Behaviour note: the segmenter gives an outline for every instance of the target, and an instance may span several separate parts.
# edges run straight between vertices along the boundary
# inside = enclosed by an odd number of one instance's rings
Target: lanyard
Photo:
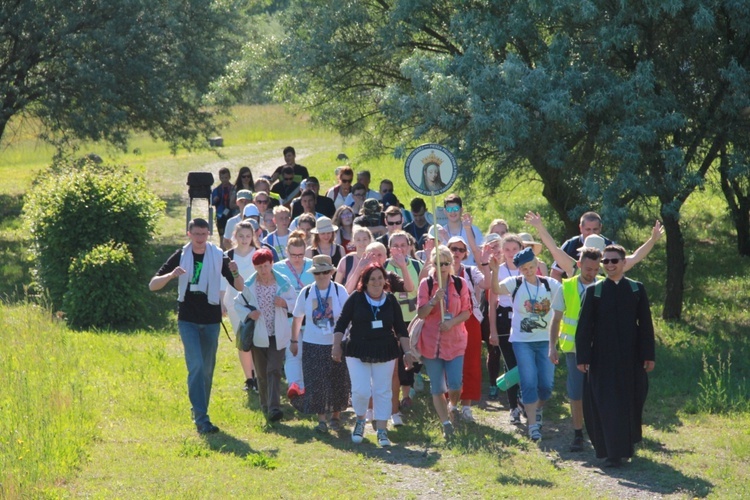
[[[526,288],[529,299],[532,305],[536,304],[539,292],[539,280],[537,279],[536,289],[536,293],[533,299],[531,297],[530,291],[528,286],[528,282],[524,279],[524,283]]]
[[[328,301],[330,294],[332,283],[329,283],[327,290],[325,299],[323,301],[319,288],[315,285],[316,296],[318,301],[318,305],[317,310],[322,314],[324,314],[326,310]]]
[[[379,299],[380,305],[375,304],[375,300],[370,298],[370,297],[365,291],[365,297],[372,311],[374,320],[377,320],[377,316],[380,310],[380,306],[386,301],[382,300],[382,295],[381,297],[382,303]]]
[[[299,275],[291,264],[289,260],[287,260],[286,263],[287,266],[290,270],[296,279],[298,283],[299,287],[298,290],[301,290],[304,286],[301,280]],[[304,263],[303,266],[304,268]]]

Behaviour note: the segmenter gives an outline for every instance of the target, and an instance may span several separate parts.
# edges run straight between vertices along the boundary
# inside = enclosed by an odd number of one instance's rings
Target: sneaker
[[[535,424],[529,426],[529,437],[530,437],[532,441],[537,442],[541,441],[542,437],[539,425]]]
[[[570,446],[569,451],[572,452],[579,452],[583,451],[584,445],[584,440],[583,436],[578,436],[576,435],[573,440]]]
[[[294,397],[298,397],[304,395],[305,391],[303,387],[302,389],[296,382],[294,382],[288,386],[287,397],[290,399]]]
[[[453,423],[447,422],[443,424],[443,431],[442,429],[444,439],[448,440],[449,439],[454,435],[454,428],[452,424]]]
[[[404,425],[404,423],[402,417],[401,412],[398,412],[391,415],[391,422],[394,427],[398,427]]]
[[[379,429],[377,432],[377,436],[378,444],[382,447],[388,447],[392,444],[388,437],[387,432],[387,430],[383,429]]]
[[[352,431],[352,442],[356,444],[360,444],[363,440],[365,430],[365,426],[366,422],[363,420],[356,420],[355,425]]]
[[[519,397],[518,403],[517,403],[520,410],[523,418],[528,420],[528,417],[525,408]]]
[[[461,412],[461,417],[464,421],[474,423],[475,419],[472,413],[472,408],[469,406],[463,406]]]
[[[257,379],[255,378],[248,378],[245,382],[243,389],[244,391],[248,392],[252,391],[257,393],[258,391]]]
[[[510,412],[509,422],[512,424],[520,424],[521,422],[521,415],[522,413],[520,408],[516,407],[511,409]]]
[[[407,396],[400,401],[400,408],[404,410],[411,408],[413,406],[413,402],[411,397]]]
[[[492,400],[494,400],[498,399],[499,395],[499,391],[498,387],[494,386],[490,386],[489,391],[488,398]]]
[[[539,426],[540,430],[542,428],[543,424],[543,408],[537,408],[536,411],[535,420],[535,424]]]
[[[421,373],[417,373],[415,376],[413,388],[416,392],[420,392],[424,390],[424,381],[423,377]]]
[[[328,433],[328,427],[326,422],[324,421],[319,421],[318,425],[315,427],[315,431],[319,433],[324,434]]]
[[[199,426],[197,426],[197,432],[202,435],[209,434],[217,433],[219,432],[219,428],[211,423],[212,422],[207,422]]]
[[[331,418],[328,427],[331,431],[337,431],[341,430],[341,423],[340,419],[336,418]]]

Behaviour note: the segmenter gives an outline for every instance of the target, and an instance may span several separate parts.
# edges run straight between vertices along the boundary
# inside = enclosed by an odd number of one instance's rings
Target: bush
[[[140,281],[133,257],[125,244],[110,243],[97,246],[73,260],[69,268],[67,289],[63,301],[63,309],[66,313],[69,324],[75,327],[106,326],[125,324],[135,319],[142,303],[144,287]]]
[[[133,174],[125,167],[98,165],[87,159],[73,161],[61,160],[40,174],[27,196],[23,214],[32,238],[32,251],[35,257],[34,282],[47,290],[53,308],[61,308],[63,297],[68,288],[68,276],[72,260],[98,246],[111,242],[125,244],[130,251],[136,269],[135,277],[146,279],[143,266],[150,252],[149,244],[164,204],[158,197],[149,191],[144,180]],[[98,279],[89,284],[89,290],[105,285]]]

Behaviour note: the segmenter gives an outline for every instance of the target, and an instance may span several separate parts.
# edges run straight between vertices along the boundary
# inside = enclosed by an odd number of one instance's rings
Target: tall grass
[[[53,322],[48,314],[40,307],[28,304],[0,306],[0,440],[0,497],[12,498],[30,493],[35,496],[59,479],[67,477],[81,462],[96,434],[96,416],[85,400],[85,394],[90,383],[86,367],[81,361],[79,350],[72,341],[71,334],[61,322]]]

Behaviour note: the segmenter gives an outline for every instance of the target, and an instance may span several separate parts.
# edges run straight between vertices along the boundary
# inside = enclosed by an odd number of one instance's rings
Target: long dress
[[[589,369],[584,384],[583,406],[586,429],[595,449],[597,457],[615,459],[633,457],[635,444],[642,440],[642,413],[648,391],[648,378],[643,365],[645,360],[655,360],[654,332],[647,294],[642,284],[623,277],[618,284],[608,278],[601,283],[600,297],[596,297],[596,286],[589,287],[585,296],[575,336],[576,342],[577,364],[589,364]]]

